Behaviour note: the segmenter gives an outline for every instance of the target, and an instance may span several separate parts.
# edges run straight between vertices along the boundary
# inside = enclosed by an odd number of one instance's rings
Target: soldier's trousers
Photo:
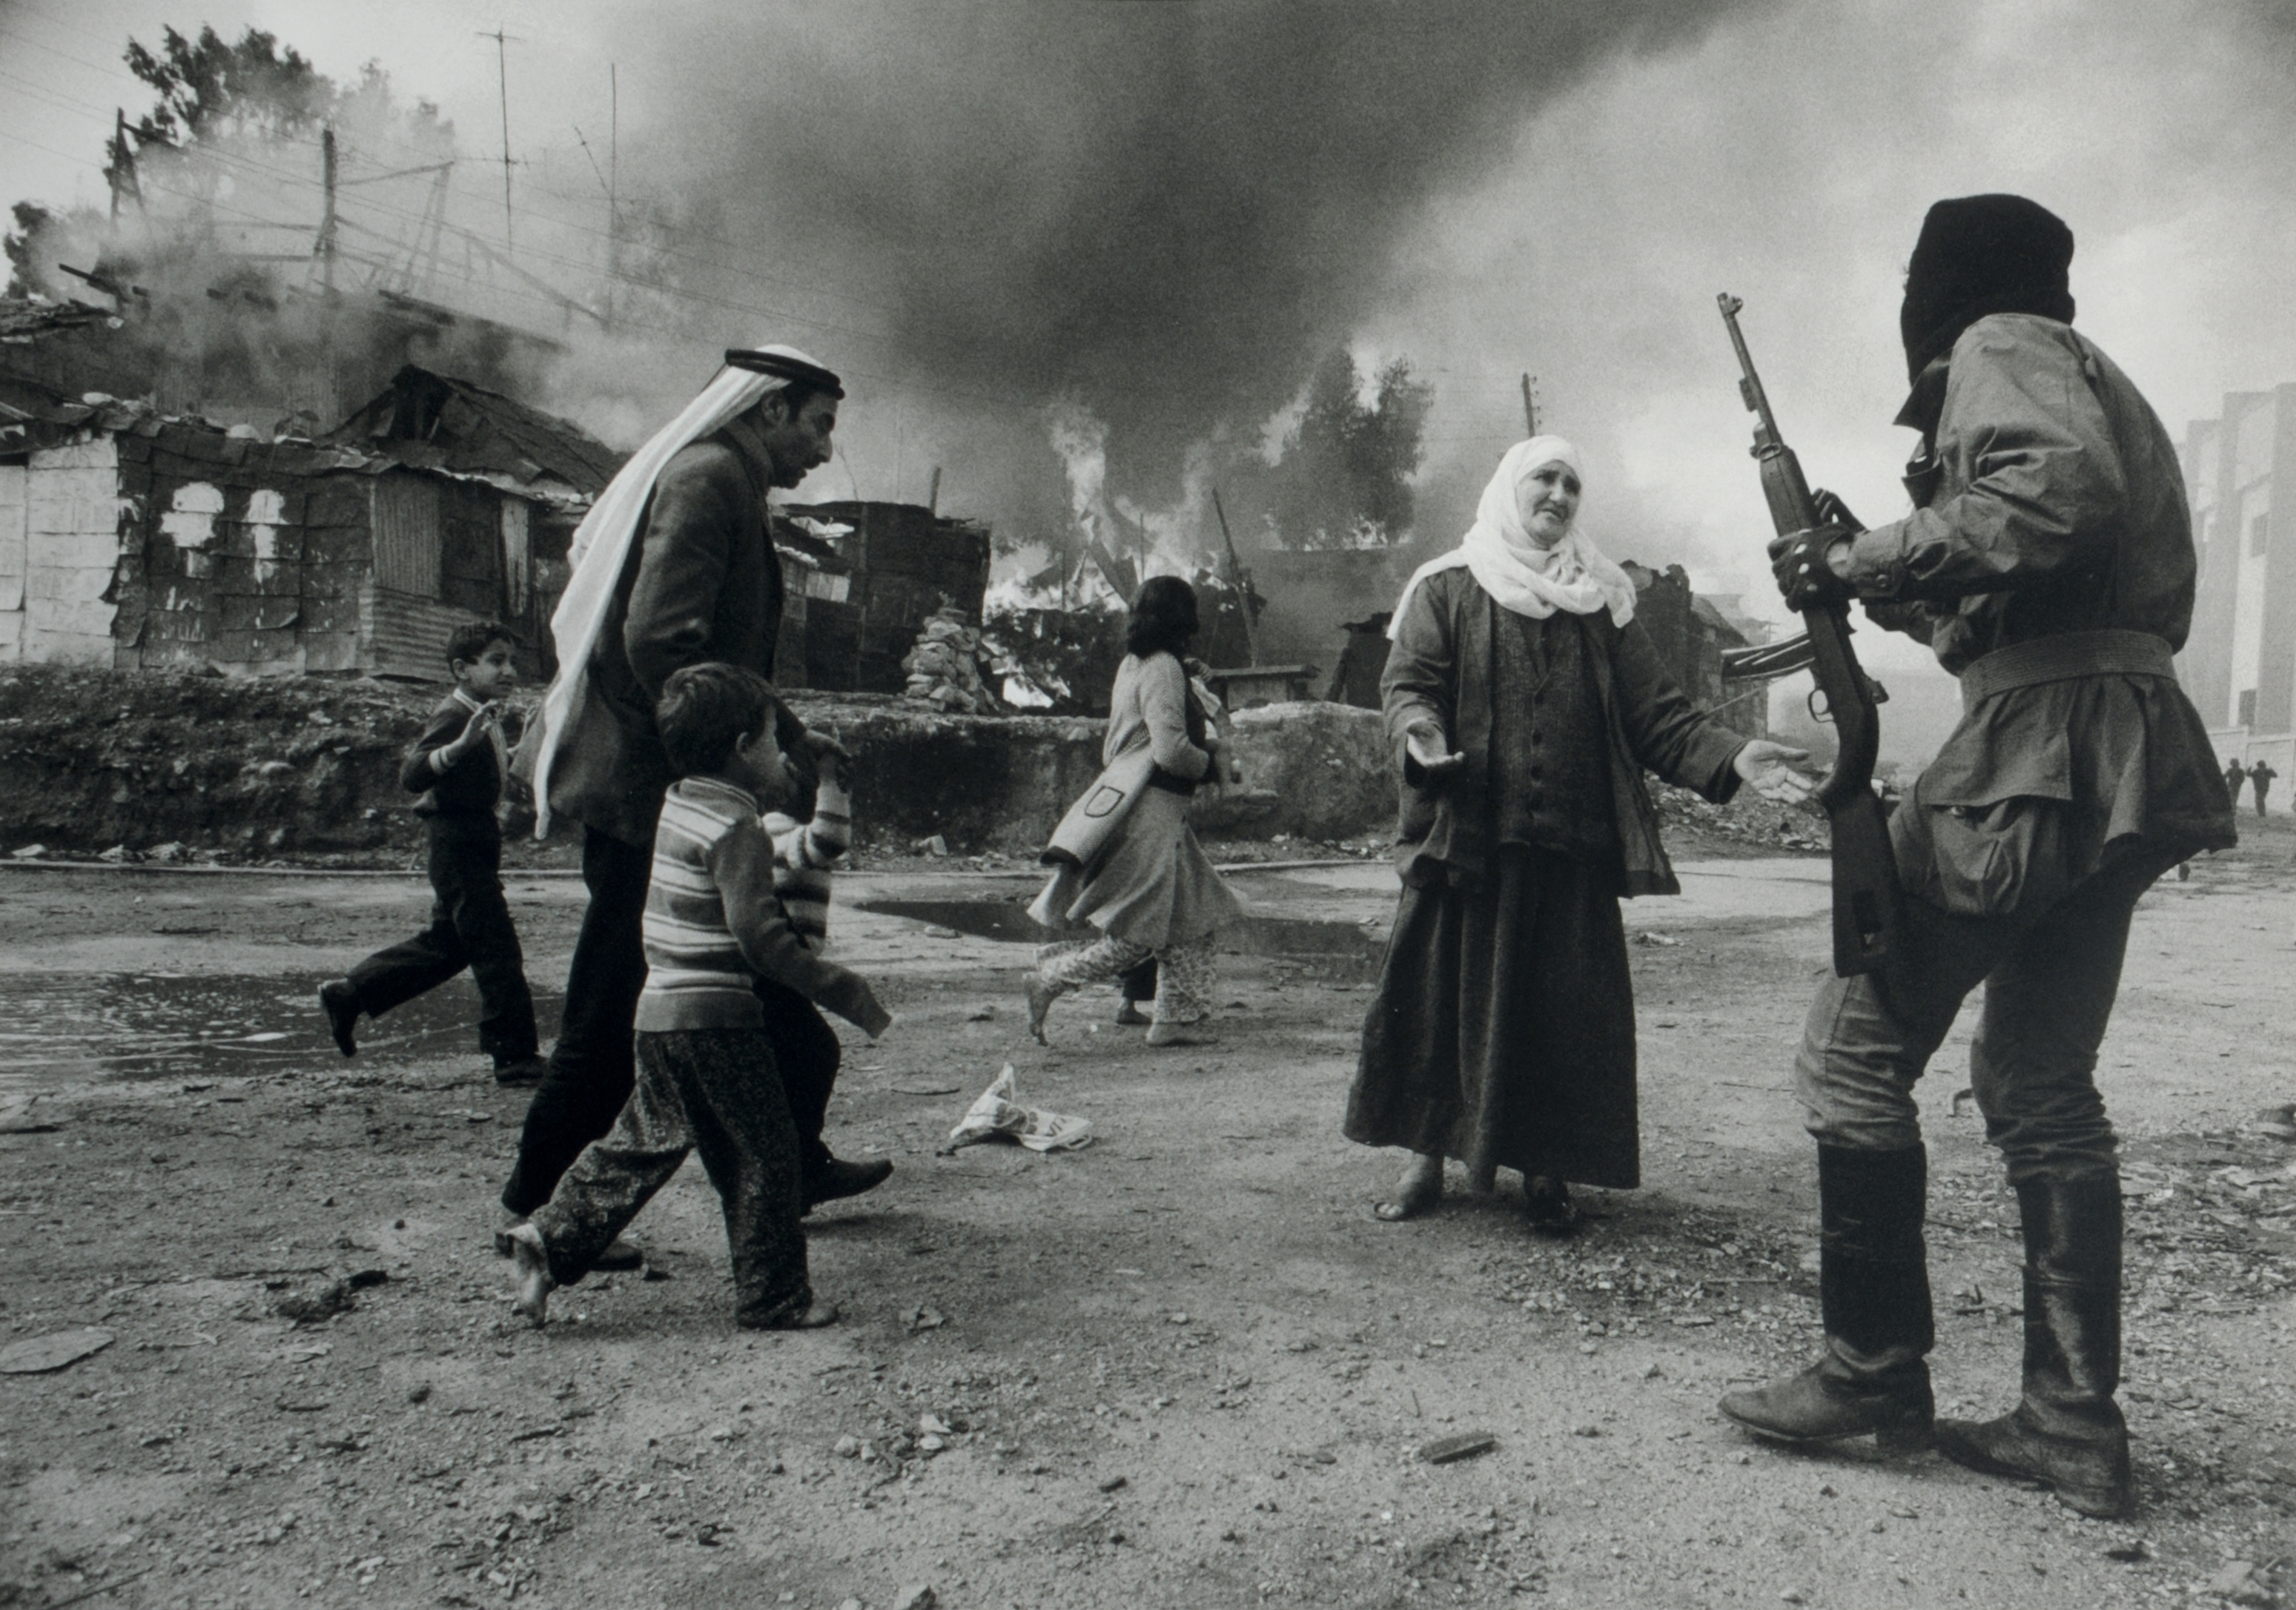
[[[1795,1066],[1795,1085],[1809,1132],[1824,1145],[1876,1151],[1901,1151],[1922,1143],[1915,1088],[1969,993],[1981,984],[1986,991],[1971,1056],[1971,1083],[1991,1143],[2004,1153],[2012,1183],[2109,1178],[2117,1174],[2117,1142],[2093,1075],[2117,992],[2130,921],[2138,897],[2176,858],[2145,854],[2107,866],[2037,918],[1957,916],[1909,897],[1899,964],[1885,991],[1868,977],[1825,979],[1810,1010]]]

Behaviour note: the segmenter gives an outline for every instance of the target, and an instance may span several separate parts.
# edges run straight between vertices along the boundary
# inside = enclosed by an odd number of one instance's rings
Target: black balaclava
[[[1994,313],[2029,313],[2070,323],[2076,306],[2068,288],[2068,270],[2074,249],[2073,234],[2062,220],[2038,203],[2020,196],[1996,193],[1940,200],[1929,209],[1909,263],[1900,322],[1910,380],[1917,378],[1931,361],[1949,350],[1960,333],[1978,319]]]

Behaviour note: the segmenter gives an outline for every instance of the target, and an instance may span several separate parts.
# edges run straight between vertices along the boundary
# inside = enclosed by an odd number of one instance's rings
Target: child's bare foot
[[[538,1230],[530,1223],[521,1223],[507,1232],[520,1281],[518,1292],[512,1308],[538,1329],[546,1324],[548,1295],[556,1285],[550,1272],[546,1249]]]
[[[1028,979],[1026,989],[1028,1004],[1028,1031],[1033,1040],[1041,1045],[1048,1044],[1046,1033],[1046,1020],[1051,1006],[1060,992],[1038,974],[1032,973]]]

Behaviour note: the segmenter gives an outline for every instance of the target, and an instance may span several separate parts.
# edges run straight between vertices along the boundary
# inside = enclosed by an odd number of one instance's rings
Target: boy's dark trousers
[[[362,1012],[376,1017],[469,968],[480,993],[480,1042],[498,1066],[535,1055],[537,1042],[532,1000],[523,974],[521,949],[499,879],[501,832],[492,814],[442,813],[428,817],[429,872],[435,896],[431,924],[421,935],[373,954],[348,974]]]
[[[803,1312],[811,1304],[796,1140],[767,1036],[757,1029],[719,1028],[635,1034],[634,1091],[605,1136],[585,1148],[531,1221],[545,1244],[554,1280],[563,1286],[579,1279],[691,1153],[697,1151],[723,1205],[737,1300],[737,1323],[762,1328],[783,1323]]]
[[[514,1169],[501,1195],[504,1206],[516,1214],[529,1214],[544,1203],[585,1146],[606,1134],[634,1087],[633,1027],[646,969],[641,934],[652,854],[593,829],[585,838],[584,874],[589,897],[569,974],[562,1030],[544,1080],[529,1107]],[[810,1001],[788,987],[760,979],[755,985],[796,1130],[801,1163],[808,1175],[826,1165],[832,1156],[821,1135],[842,1052],[836,1034]]]

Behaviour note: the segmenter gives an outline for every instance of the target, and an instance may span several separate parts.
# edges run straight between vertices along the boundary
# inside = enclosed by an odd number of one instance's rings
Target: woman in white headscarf
[[[1382,682],[1385,723],[1402,771],[1401,900],[1349,1103],[1344,1133],[1365,1145],[1405,1147],[1414,1155],[1381,1219],[1408,1219],[1439,1200],[1447,1156],[1486,1186],[1500,1165],[1521,1172],[1533,1227],[1564,1231],[1575,1222],[1570,1183],[1629,1189],[1639,1184],[1635,1025],[1619,897],[1677,892],[1643,771],[1721,802],[1744,780],[1782,801],[1807,797],[1811,783],[1791,767],[1803,753],[1736,734],[1691,706],[1635,617],[1635,584],[1576,528],[1584,471],[1576,448],[1558,437],[1537,437],[1506,453],[1459,548],[1423,566],[1406,584],[1390,631],[1394,644]]]

